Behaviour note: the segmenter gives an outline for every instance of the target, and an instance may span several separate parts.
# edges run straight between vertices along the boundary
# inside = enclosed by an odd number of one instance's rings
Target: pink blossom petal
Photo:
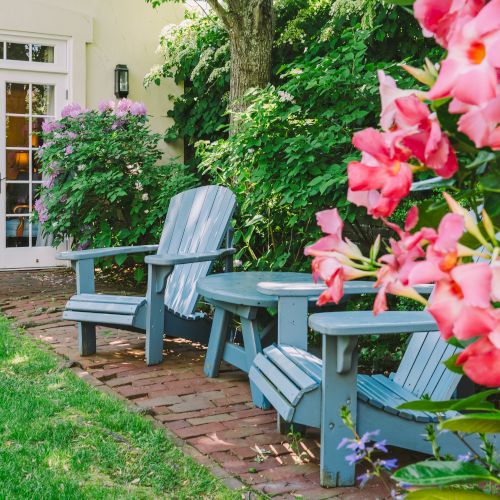
[[[473,263],[457,266],[450,272],[453,279],[460,287],[464,297],[465,302],[470,305],[485,308],[489,307],[492,285],[492,272],[488,264],[484,263]]]

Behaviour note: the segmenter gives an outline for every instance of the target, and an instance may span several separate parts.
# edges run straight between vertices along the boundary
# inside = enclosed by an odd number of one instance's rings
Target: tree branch
[[[227,29],[231,29],[231,25],[229,13],[222,5],[218,0],[207,0],[207,2],[221,20]]]

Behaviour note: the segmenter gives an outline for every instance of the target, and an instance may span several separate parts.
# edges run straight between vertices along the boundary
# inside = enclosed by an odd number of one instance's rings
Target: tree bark
[[[271,60],[274,29],[273,0],[227,0],[225,10],[217,0],[210,0],[209,3],[225,25],[229,32],[231,56],[230,75],[230,92],[229,101],[231,116],[230,135],[237,130],[237,115],[247,107],[243,97],[250,88],[261,88],[269,84],[271,73]]]

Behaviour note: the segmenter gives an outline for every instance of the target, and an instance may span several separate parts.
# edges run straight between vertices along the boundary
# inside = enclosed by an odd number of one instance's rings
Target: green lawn
[[[69,370],[59,368],[61,361],[44,346],[25,334],[14,331],[6,320],[0,316],[0,498],[75,499],[135,498],[241,498],[241,492],[230,491],[206,469],[182,453],[165,435],[160,429],[155,429],[148,420],[140,415],[129,412],[123,403],[99,392],[78,378]]]

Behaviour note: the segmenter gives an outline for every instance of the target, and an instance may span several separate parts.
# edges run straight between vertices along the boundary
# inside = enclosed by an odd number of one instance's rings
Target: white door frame
[[[55,89],[54,100],[54,112],[56,117],[60,115],[61,109],[66,104],[67,86],[67,75],[56,72],[48,72],[17,70],[4,68],[0,68],[0,190],[0,269],[18,269],[51,267],[62,264],[54,259],[56,252],[66,248],[64,244],[58,249],[51,247],[6,247],[6,136],[5,132],[6,128],[6,83],[22,83],[54,85]]]

